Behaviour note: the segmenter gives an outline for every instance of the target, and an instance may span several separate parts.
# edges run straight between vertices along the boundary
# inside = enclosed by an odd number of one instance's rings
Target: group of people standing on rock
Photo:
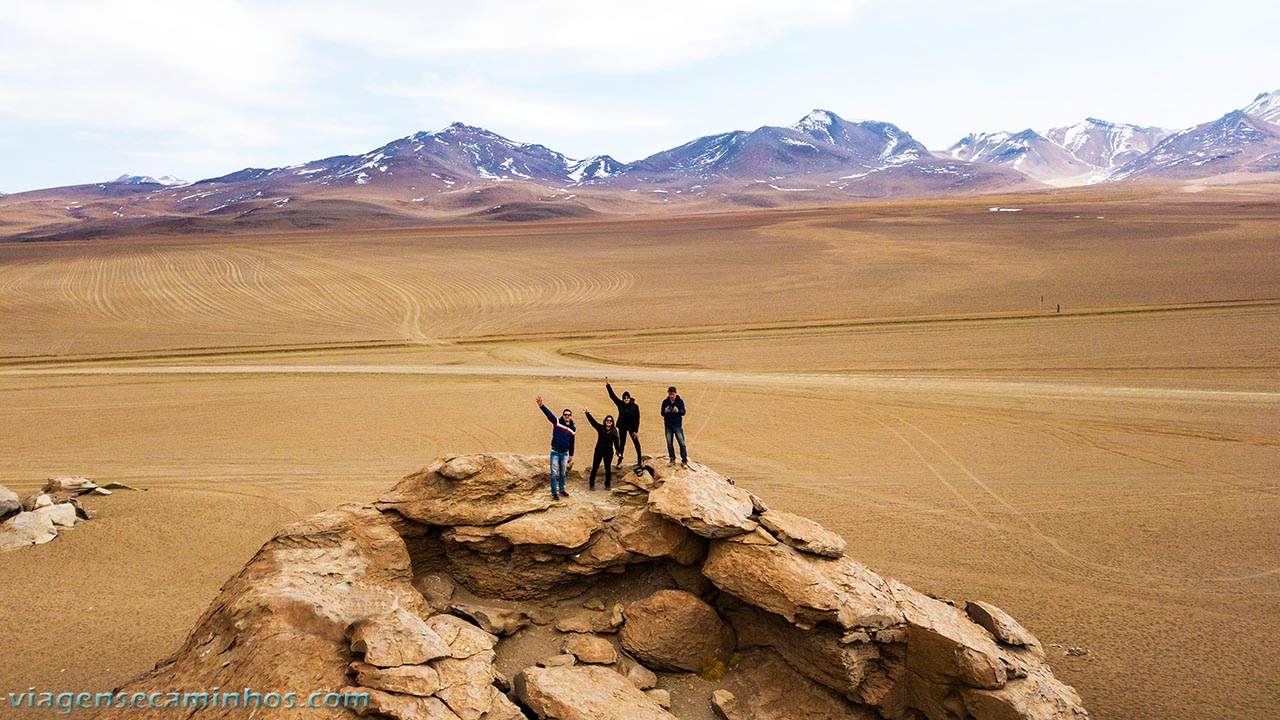
[[[617,406],[617,420],[611,415],[606,415],[601,422],[597,421],[585,406],[582,411],[597,434],[588,488],[594,491],[598,469],[604,464],[604,489],[611,490],[613,461],[616,452],[617,468],[622,468],[628,435],[634,445],[637,473],[642,467],[641,447],[638,435],[640,424],[640,408],[629,392],[625,390],[620,397],[616,395],[606,376],[605,386],[610,398]],[[540,395],[536,399],[536,403],[553,427],[550,457],[550,484],[553,501],[569,495],[565,488],[565,479],[568,469],[572,466],[575,446],[576,428],[571,409],[565,408],[558,418],[548,409]],[[685,405],[676,388],[671,386],[661,405],[669,462],[675,463],[674,439],[678,442],[682,464],[687,465],[688,459],[683,424]]]

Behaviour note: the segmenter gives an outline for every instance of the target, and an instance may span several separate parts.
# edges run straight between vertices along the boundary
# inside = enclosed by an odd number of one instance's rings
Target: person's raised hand
[[[539,407],[543,406],[544,404],[543,399],[541,395],[540,395],[536,397],[536,402]]]

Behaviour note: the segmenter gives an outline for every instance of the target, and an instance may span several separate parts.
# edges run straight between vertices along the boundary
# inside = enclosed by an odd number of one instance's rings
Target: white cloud
[[[448,79],[428,77],[415,86],[398,86],[383,88],[381,92],[398,97],[435,101],[456,119],[471,123],[478,123],[491,128],[514,128],[536,131],[582,132],[597,131],[603,126],[613,131],[642,130],[668,127],[671,123],[667,118],[647,112],[601,107],[597,105],[566,102],[531,97],[509,89],[499,88],[479,78]]]
[[[772,0],[657,0],[645,3],[593,0],[525,1],[480,0],[452,5],[409,1],[355,4],[336,0],[296,3],[298,25],[306,32],[335,43],[358,46],[374,54],[419,57],[495,54],[529,61],[530,56],[572,58],[577,68],[607,71],[640,71],[669,69],[730,52],[766,44],[787,33],[820,25],[827,29],[848,22],[865,2],[854,0],[810,0],[801,8],[787,8]]]
[[[0,118],[44,126],[115,128],[126,130],[176,131],[211,144],[265,144],[276,138],[268,124],[256,118],[257,111],[290,102],[289,82],[301,57],[301,47],[291,36],[274,34],[245,4],[231,0],[208,0],[194,12],[191,6],[176,3],[98,2],[18,3],[6,9],[5,43],[0,48]]]

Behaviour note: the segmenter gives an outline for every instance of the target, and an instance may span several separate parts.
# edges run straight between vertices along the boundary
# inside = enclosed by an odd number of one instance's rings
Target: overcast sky
[[[932,148],[942,149],[969,132],[1053,127],[1091,117],[1178,129],[1214,119],[1280,87],[1280,3],[1238,0],[1166,2],[999,0],[708,1],[396,2],[317,0],[203,0],[198,3],[84,1],[6,2],[0,25],[0,193],[107,180],[124,173],[201,179],[248,167],[276,167],[341,154],[359,154],[419,130],[437,130],[456,120],[487,128],[517,141],[541,143],[575,158],[604,153],[629,162],[706,134],[795,122],[813,108],[829,109],[846,118],[892,121]]]

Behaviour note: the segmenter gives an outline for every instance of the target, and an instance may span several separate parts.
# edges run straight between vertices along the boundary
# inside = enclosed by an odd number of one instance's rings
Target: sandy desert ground
[[[0,485],[26,493],[53,475],[80,474],[146,488],[92,500],[97,517],[44,545],[0,557],[0,692],[110,690],[174,650],[221,585],[282,525],[328,506],[372,497],[442,453],[487,451],[544,452],[549,433],[532,400],[540,393],[554,406],[610,411],[602,377],[641,399],[645,452],[663,451],[657,409],[667,384],[677,384],[688,404],[689,453],[782,509],[810,516],[849,539],[850,554],[878,571],[940,596],[991,601],[1020,619],[1049,647],[1051,664],[1099,719],[1280,718],[1280,224],[1280,204],[1269,198],[1211,192],[1130,197],[1075,193],[670,218],[359,232],[163,237],[0,245]]]

